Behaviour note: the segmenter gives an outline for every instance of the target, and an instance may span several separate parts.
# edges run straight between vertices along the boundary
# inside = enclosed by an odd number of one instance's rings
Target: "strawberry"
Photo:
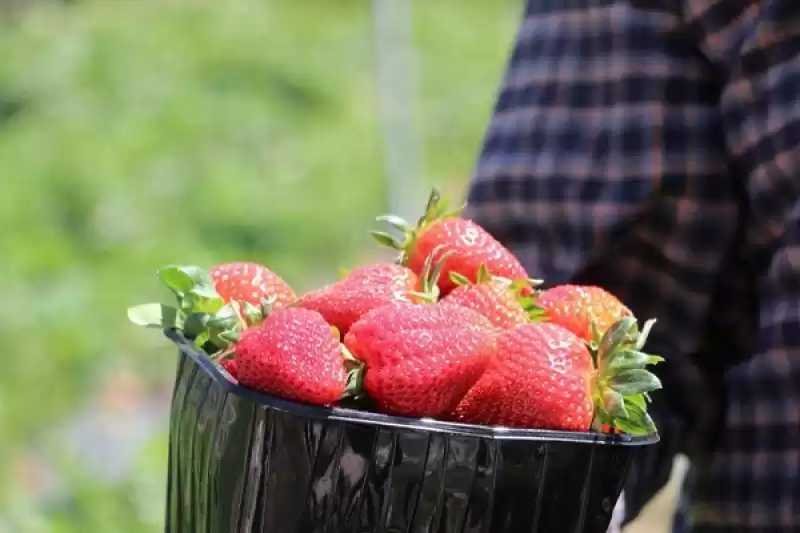
[[[221,361],[220,365],[229,373],[231,377],[238,380],[238,366],[237,359],[232,357],[233,358],[228,358]]]
[[[359,318],[372,309],[383,306],[393,301],[411,301],[411,294],[421,290],[421,284],[416,274],[406,267],[394,264],[380,264],[356,268],[348,273],[343,279],[322,288],[314,290],[302,296],[298,304],[301,308],[314,310],[320,313],[328,323],[336,327],[344,335]]]
[[[230,293],[227,300],[218,293],[211,275],[205,268],[189,265],[167,265],[158,270],[157,277],[174,295],[176,302],[175,306],[158,303],[150,303],[134,306],[128,309],[128,317],[134,324],[145,327],[181,331],[187,339],[194,341],[195,345],[211,355],[217,355],[229,348],[240,330],[261,321],[268,306],[264,300],[258,307],[245,301],[243,305],[236,301],[230,300]]]
[[[290,286],[279,276],[264,266],[253,262],[237,262],[215,265],[209,271],[217,292],[226,303],[231,301],[246,302],[255,306],[259,305],[265,300],[271,301],[273,309],[287,306],[295,302],[297,298]]]
[[[414,228],[401,218],[391,215],[380,216],[378,220],[389,224],[403,234],[401,239],[390,234],[376,231],[371,233],[383,245],[400,251],[399,262],[419,275],[427,258],[435,252],[434,263],[439,263],[445,254],[449,254],[444,260],[441,276],[437,281],[440,291],[446,296],[455,286],[450,276],[451,271],[459,274],[473,282],[477,280],[477,274],[481,265],[485,264],[491,274],[513,280],[529,279],[525,269],[514,255],[482,227],[471,221],[458,216],[461,210],[447,211],[447,201],[440,198],[438,190],[434,188],[431,194],[424,214]]]
[[[616,297],[600,287],[564,284],[556,286],[546,290],[537,296],[536,301],[537,305],[544,309],[545,316],[553,323],[557,324],[569,330],[586,341],[593,342],[600,336],[613,324],[624,317],[632,315],[631,311]]]
[[[646,365],[660,362],[661,358],[645,354],[641,350],[652,322],[648,322],[640,335],[634,318],[626,317],[613,325],[599,343],[596,368],[591,351],[585,341],[561,326],[550,323],[531,323],[499,333],[496,350],[487,370],[461,401],[453,415],[454,419],[464,422],[522,428],[576,431],[584,431],[604,425],[632,434],[647,434],[654,430],[653,422],[646,412],[647,393],[661,387],[660,380],[646,369]]]
[[[287,308],[271,312],[261,325],[244,330],[234,349],[237,357],[238,381],[251,388],[286,399],[318,405],[329,405],[341,399],[345,394],[348,383],[348,367],[350,360],[345,353],[337,335],[320,314],[311,310],[296,308]]]
[[[503,329],[508,329],[524,325],[537,318],[541,314],[541,310],[535,306],[532,297],[523,295],[531,290],[531,283],[524,280],[514,281],[491,275],[483,264],[479,269],[475,283],[451,271],[451,279],[457,286],[448,295],[441,300],[440,305],[446,305],[455,304],[475,310],[487,318],[496,327]]]
[[[463,396],[483,373],[494,350],[494,332],[487,319],[474,311],[456,305],[420,304],[396,302],[389,305],[372,310],[351,326],[343,342],[353,355],[365,365],[363,381],[365,391],[381,412],[412,417],[443,417],[452,411]]]

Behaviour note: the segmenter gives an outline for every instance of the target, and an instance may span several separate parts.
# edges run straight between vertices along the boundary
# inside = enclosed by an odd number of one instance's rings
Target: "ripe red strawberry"
[[[306,309],[288,308],[272,311],[261,325],[243,331],[240,339],[235,346],[239,381],[248,387],[286,399],[319,405],[329,405],[344,397],[348,380],[347,363],[339,339],[330,326],[319,313]]]
[[[447,211],[447,202],[441,199],[437,189],[433,189],[424,214],[414,227],[398,217],[392,215],[382,216],[377,220],[386,222],[402,233],[401,239],[383,232],[373,232],[373,236],[382,244],[400,251],[400,262],[419,275],[422,271],[426,259],[433,254],[433,263],[439,263],[444,255],[449,254],[444,260],[441,275],[437,282],[442,294],[448,294],[455,286],[450,276],[450,272],[455,272],[474,282],[481,264],[485,264],[491,274],[513,280],[528,279],[528,274],[517,258],[484,229],[476,223],[458,216],[461,210]]]
[[[451,272],[451,278],[457,286],[445,297],[441,300],[440,305],[446,305],[455,304],[475,310],[487,318],[496,327],[503,329],[509,329],[526,324],[536,319],[541,314],[541,310],[535,306],[533,297],[523,295],[531,290],[531,283],[524,280],[514,281],[491,275],[483,265],[479,270],[476,282],[472,283],[467,279]]]
[[[394,264],[379,264],[354,269],[342,279],[325,287],[309,292],[303,296],[297,306],[319,312],[329,324],[333,325],[344,335],[359,318],[372,309],[383,306],[393,301],[412,301],[410,294],[422,290],[421,283],[416,274],[406,267]]]
[[[238,380],[238,365],[236,357],[232,357],[223,360],[220,364],[233,378]]]
[[[588,431],[594,423],[598,428],[603,424],[634,434],[650,433],[655,427],[646,412],[646,393],[660,387],[660,381],[644,367],[662,359],[639,352],[646,338],[646,331],[639,335],[635,319],[629,317],[613,325],[599,344],[596,369],[590,351],[584,340],[558,325],[550,323],[532,323],[502,332],[497,339],[497,348],[487,370],[465,396],[456,409],[453,418],[463,422],[521,428],[578,431]]]
[[[537,305],[545,310],[545,315],[551,322],[562,326],[589,342],[596,341],[598,335],[602,336],[610,326],[622,318],[632,315],[631,311],[615,296],[600,287],[592,286],[570,285],[566,284],[556,286],[542,292],[536,299]]]
[[[217,292],[226,303],[232,300],[244,302],[257,306],[264,300],[274,299],[272,303],[273,308],[280,308],[294,303],[297,298],[290,286],[279,276],[264,266],[253,262],[239,262],[216,265],[210,269],[209,273],[214,283]]]
[[[369,396],[382,412],[413,417],[443,417],[452,411],[464,395],[483,373],[494,350],[494,332],[486,318],[471,310],[454,305],[422,304],[396,302],[369,312],[351,327],[344,342],[354,357],[365,364],[364,387]]]

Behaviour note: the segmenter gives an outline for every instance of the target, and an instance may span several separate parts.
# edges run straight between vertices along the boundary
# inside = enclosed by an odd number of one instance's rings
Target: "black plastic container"
[[[636,447],[657,442],[659,437],[630,438],[536,430],[509,430],[397,417],[345,409],[319,408],[267,396],[236,384],[179,334],[166,332],[181,351],[171,415],[166,533],[359,533],[363,532],[604,533]]]

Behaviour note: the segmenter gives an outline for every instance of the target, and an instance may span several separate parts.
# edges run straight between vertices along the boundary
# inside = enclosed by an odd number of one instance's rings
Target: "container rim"
[[[608,435],[592,433],[530,429],[520,429],[484,426],[422,418],[411,418],[345,408],[324,407],[305,404],[268,395],[243,386],[210,359],[179,331],[168,329],[163,332],[179,348],[180,352],[190,358],[224,390],[231,394],[248,399],[259,405],[290,414],[306,418],[414,431],[442,433],[496,440],[511,440],[541,442],[564,442],[582,444],[625,446],[640,446],[654,444],[660,440],[658,433],[642,436],[616,435]]]

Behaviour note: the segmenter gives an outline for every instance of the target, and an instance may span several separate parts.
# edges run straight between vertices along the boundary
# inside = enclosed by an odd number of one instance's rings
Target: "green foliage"
[[[69,483],[69,506],[45,506],[36,499],[23,506],[10,471],[17,458],[73,413],[109,373],[130,368],[156,387],[170,383],[175,362],[172,350],[158,334],[131,326],[124,313],[129,305],[149,301],[171,302],[153,274],[160,265],[172,263],[210,264],[233,259],[265,261],[299,290],[336,276],[337,268],[355,264],[371,244],[366,233],[375,215],[385,211],[382,150],[375,91],[375,61],[369,1],[301,2],[274,0],[121,0],[37,3],[0,32],[0,225],[0,295],[0,330],[7,347],[0,379],[0,519],[28,508],[26,522],[15,522],[14,532],[76,533],[89,531],[152,532],[163,530],[149,510],[163,488],[165,446],[162,434],[133,478],[108,488],[81,474],[81,467],[58,460],[59,475]],[[475,158],[519,15],[519,1],[427,2],[413,1],[415,38],[420,58],[421,99],[415,111],[422,129],[427,179],[437,183],[464,183]]]

